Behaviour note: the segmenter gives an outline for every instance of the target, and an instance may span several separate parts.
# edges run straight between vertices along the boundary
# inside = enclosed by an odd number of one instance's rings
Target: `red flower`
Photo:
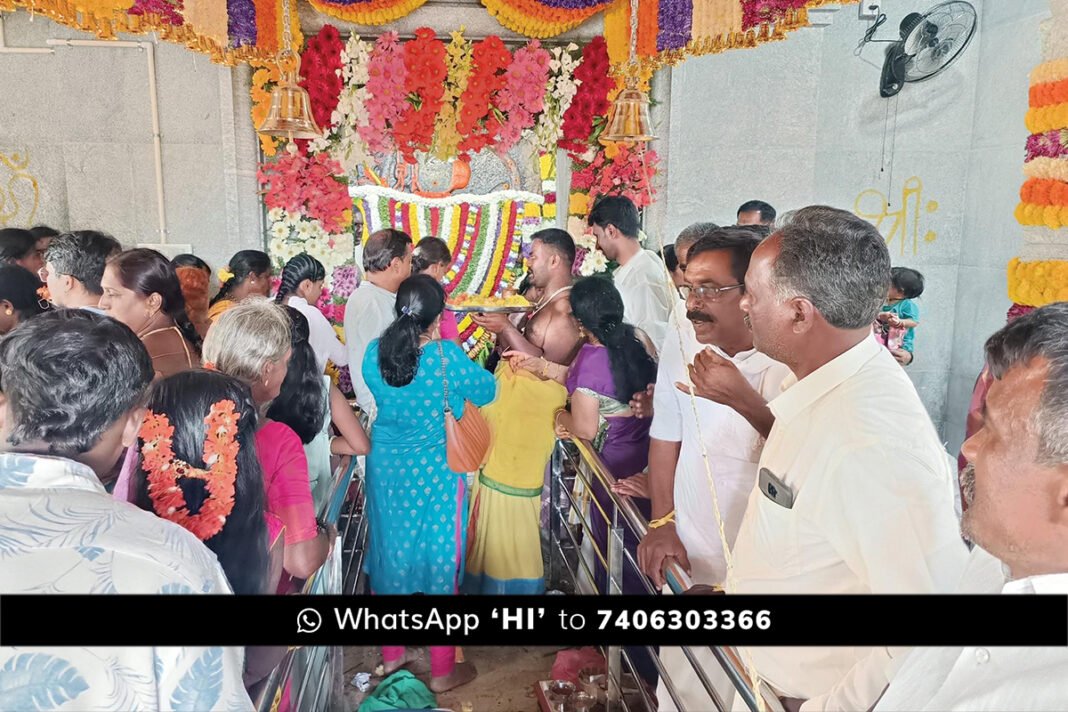
[[[328,24],[323,26],[317,35],[309,39],[301,56],[300,73],[302,77],[300,85],[308,91],[313,115],[317,124],[325,131],[329,130],[332,115],[337,106],[343,86],[341,75],[341,53],[344,47],[336,28]]]

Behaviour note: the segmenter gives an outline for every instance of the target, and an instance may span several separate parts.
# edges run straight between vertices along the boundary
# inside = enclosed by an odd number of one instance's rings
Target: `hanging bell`
[[[315,139],[323,133],[316,123],[311,110],[309,93],[296,82],[296,72],[291,70],[283,72],[282,79],[272,90],[270,108],[267,117],[257,129],[259,133],[289,139]]]
[[[651,125],[648,107],[649,102],[646,94],[638,89],[629,87],[619,92],[613,103],[611,115],[605,129],[599,137],[600,143],[617,142],[647,142],[655,138],[651,133]]]

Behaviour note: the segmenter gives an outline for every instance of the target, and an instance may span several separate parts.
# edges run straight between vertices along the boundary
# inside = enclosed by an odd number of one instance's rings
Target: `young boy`
[[[881,340],[887,347],[901,365],[906,366],[913,362],[914,330],[919,324],[919,310],[914,301],[924,292],[924,279],[922,274],[915,270],[903,267],[893,267],[891,273],[891,286],[888,293],[888,303],[884,305],[877,319],[882,329]]]

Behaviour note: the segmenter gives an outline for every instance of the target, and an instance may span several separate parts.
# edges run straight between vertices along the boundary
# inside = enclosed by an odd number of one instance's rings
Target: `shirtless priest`
[[[540,513],[545,471],[555,443],[553,413],[566,404],[567,394],[561,383],[523,371],[516,371],[503,359],[496,369],[498,399],[482,410],[495,436],[486,466],[479,473],[472,491],[465,592],[484,594],[538,594],[545,590],[540,538]],[[571,314],[569,297],[576,246],[568,233],[559,229],[544,229],[532,235],[532,251],[528,263],[529,281],[541,296],[529,316],[514,326],[503,314],[475,314],[475,322],[496,335],[498,352],[513,350],[544,357],[546,361],[569,366],[583,342],[578,326]]]

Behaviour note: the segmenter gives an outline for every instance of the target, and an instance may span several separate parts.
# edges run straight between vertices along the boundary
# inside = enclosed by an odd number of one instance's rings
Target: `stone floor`
[[[530,647],[464,647],[465,659],[475,664],[479,674],[473,682],[438,696],[438,707],[459,712],[468,705],[471,712],[537,712],[539,708],[534,692],[536,681],[548,679],[558,648]],[[345,647],[345,710],[355,712],[365,695],[350,683],[357,672],[373,672],[381,662],[380,649],[373,647]],[[425,683],[429,683],[429,658],[426,649],[419,649],[420,659],[408,668]],[[372,689],[381,678],[371,678]]]

